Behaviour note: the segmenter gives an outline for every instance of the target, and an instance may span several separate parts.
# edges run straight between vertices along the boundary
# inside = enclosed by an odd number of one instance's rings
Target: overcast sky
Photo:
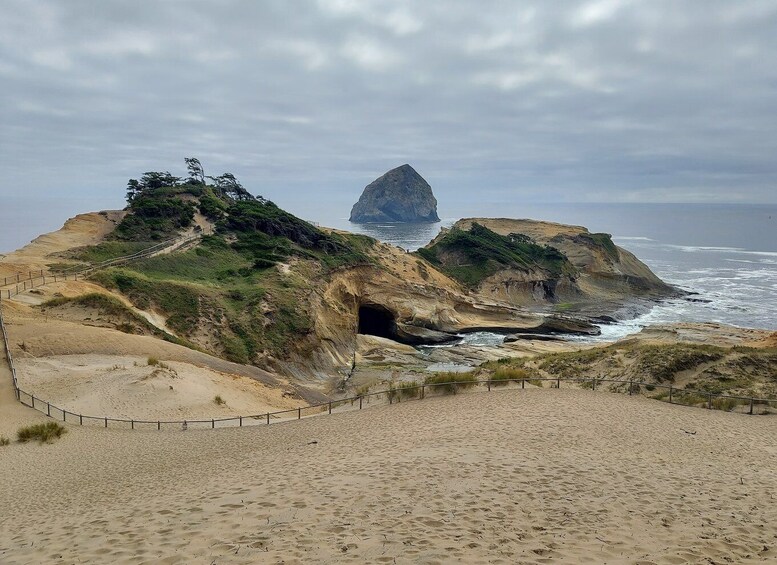
[[[440,202],[472,199],[529,201],[724,202],[777,203],[777,2],[752,0],[537,2],[504,1],[420,2],[349,0],[233,2],[59,1],[0,0],[0,207],[6,231],[11,210],[21,230],[37,230],[36,213],[65,217],[76,211],[122,206],[126,180],[152,169],[183,173],[183,156],[199,156],[208,173],[234,172],[247,188],[295,211],[327,198],[349,208],[367,183],[394,166],[409,162],[431,183]]]

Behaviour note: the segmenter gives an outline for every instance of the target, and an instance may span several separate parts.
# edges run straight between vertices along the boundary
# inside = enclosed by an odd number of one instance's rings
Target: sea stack
[[[365,187],[359,201],[353,206],[349,220],[356,223],[367,223],[390,222],[401,223],[440,222],[437,212],[437,203],[430,186],[408,163],[389,171]]]

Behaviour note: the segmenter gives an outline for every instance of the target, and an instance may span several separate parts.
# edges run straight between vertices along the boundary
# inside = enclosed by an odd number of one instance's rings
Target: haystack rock
[[[440,222],[437,212],[437,203],[430,186],[408,163],[389,171],[365,187],[359,201],[353,206],[349,221],[359,223],[394,222],[410,223],[415,222]]]

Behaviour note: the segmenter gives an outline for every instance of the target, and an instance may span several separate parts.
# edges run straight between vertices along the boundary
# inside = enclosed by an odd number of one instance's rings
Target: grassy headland
[[[453,278],[470,287],[476,287],[485,279],[503,269],[516,269],[521,270],[540,269],[546,271],[550,278],[558,278],[566,274],[574,274],[576,270],[563,254],[553,247],[538,245],[525,235],[520,234],[500,235],[475,222],[468,231],[455,228],[442,235],[429,246],[418,250],[419,255]]]
[[[325,232],[260,197],[253,197],[228,173],[216,178],[194,173],[185,181],[166,173],[147,173],[139,180],[131,179],[128,186],[128,213],[105,242],[79,251],[75,258],[89,263],[129,254],[187,231],[196,232],[195,219],[199,213],[209,222],[212,234],[203,235],[197,247],[175,253],[142,259],[120,267],[104,269],[92,275],[92,280],[109,289],[119,291],[139,309],[158,311],[166,317],[168,326],[181,339],[201,344],[232,361],[249,364],[262,355],[284,356],[313,329],[306,300],[312,291],[312,281],[342,267],[372,263],[367,253],[375,241],[368,237]]]

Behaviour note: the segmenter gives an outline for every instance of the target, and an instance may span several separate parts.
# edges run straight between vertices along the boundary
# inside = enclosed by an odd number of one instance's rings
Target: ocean
[[[351,204],[341,196],[335,198],[285,202],[278,200],[279,206],[320,225],[363,233],[413,251],[427,243],[440,231],[462,217],[490,217],[529,218],[584,226],[593,232],[609,232],[617,244],[631,251],[666,282],[696,293],[704,302],[673,300],[663,302],[638,318],[602,328],[600,339],[613,339],[632,333],[649,324],[685,321],[714,321],[738,326],[777,330],[777,205],[711,204],[600,204],[492,202],[440,202],[439,213],[443,220],[434,224],[351,224],[347,219]],[[70,199],[66,204],[59,201],[30,210],[21,210],[20,206],[0,206],[0,219],[5,227],[0,233],[0,249],[10,250],[23,244],[36,235],[58,228],[74,211],[88,211],[91,205]]]
[[[736,326],[777,330],[777,205],[660,204],[534,204],[495,203],[488,205],[478,204],[440,211],[446,215],[439,224],[405,225],[380,224],[370,225],[350,224],[343,212],[308,219],[327,225],[370,235],[380,240],[413,250],[425,244],[439,232],[440,228],[450,226],[459,218],[480,216],[536,219],[586,226],[590,231],[610,233],[618,245],[632,252],[666,282],[695,293],[700,301],[671,300],[658,304],[646,314],[618,324],[602,326],[601,340],[615,339],[637,331],[649,324],[680,322],[718,322]]]

